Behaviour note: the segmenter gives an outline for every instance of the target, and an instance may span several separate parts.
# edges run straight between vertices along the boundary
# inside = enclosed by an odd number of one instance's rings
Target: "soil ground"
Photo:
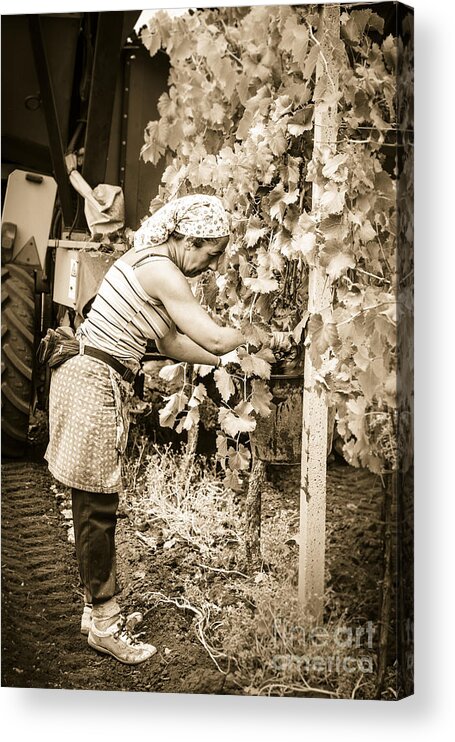
[[[197,639],[192,626],[192,616],[171,605],[149,609],[144,597],[149,591],[179,592],[179,565],[184,556],[179,547],[153,555],[138,536],[135,526],[125,513],[120,512],[117,535],[117,547],[120,582],[123,586],[122,601],[126,610],[144,610],[143,630],[147,639],[157,646],[157,655],[138,667],[125,666],[92,650],[79,632],[82,599],[73,544],[68,539],[68,522],[65,518],[65,495],[49,474],[39,451],[25,461],[5,461],[2,466],[2,686],[21,687],[229,694],[241,692],[228,676],[220,674]],[[346,606],[354,602],[362,620],[377,619],[381,556],[379,480],[367,472],[332,463],[328,470],[327,565],[329,586]],[[269,467],[270,486],[264,494],[263,517],[277,507],[298,506],[299,467]]]

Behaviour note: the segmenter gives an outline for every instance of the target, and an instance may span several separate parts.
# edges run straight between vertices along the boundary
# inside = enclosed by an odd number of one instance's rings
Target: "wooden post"
[[[308,353],[306,353],[304,373],[302,448],[300,500],[300,539],[298,596],[306,618],[317,623],[321,623],[323,608],[325,552],[326,507],[327,414],[327,400],[324,392],[316,392],[314,388],[315,371]],[[340,5],[326,5],[321,10],[321,20],[317,38],[321,48],[316,70],[316,80],[326,74],[328,90],[338,89],[338,76],[332,48],[339,41],[340,29]],[[316,102],[315,107],[314,138],[314,149],[326,143],[335,150],[338,130],[336,105],[328,108]],[[309,272],[309,309],[311,315],[331,306],[331,294],[324,268],[316,264]],[[314,182],[312,194],[312,213],[320,222],[322,189]]]
[[[249,481],[248,491],[245,502],[245,545],[247,568],[248,573],[252,574],[261,568],[261,552],[260,547],[261,525],[261,506],[262,490],[264,485],[266,465],[263,461],[255,457],[254,459]]]
[[[394,512],[396,512],[396,499],[398,483],[398,475],[396,471],[384,476],[385,482],[383,486],[383,519],[384,523],[383,538],[383,577],[381,585],[381,599],[379,615],[378,660],[378,664],[375,699],[381,699],[387,667],[389,644],[392,637],[391,626],[391,618],[394,572],[394,545],[393,534]],[[397,652],[396,637],[395,638],[394,656]]]

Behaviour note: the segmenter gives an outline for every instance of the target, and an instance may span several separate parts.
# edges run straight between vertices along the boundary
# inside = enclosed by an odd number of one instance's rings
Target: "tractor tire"
[[[6,267],[2,267],[2,333],[1,378],[2,404],[1,416],[2,434],[2,457],[19,458],[23,456],[26,450],[33,391],[33,376],[35,349],[35,296],[34,277],[23,268],[9,263]]]

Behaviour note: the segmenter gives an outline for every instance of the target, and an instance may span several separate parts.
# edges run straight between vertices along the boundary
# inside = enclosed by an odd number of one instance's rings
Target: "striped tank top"
[[[136,277],[134,268],[120,258],[110,267],[105,276],[86,319],[80,326],[77,333],[83,340],[85,344],[102,350],[123,361],[140,361],[145,352],[148,339],[157,340],[167,334],[173,324],[171,319],[161,302],[149,296],[144,290]],[[167,258],[162,255],[150,255],[140,259],[141,263]]]

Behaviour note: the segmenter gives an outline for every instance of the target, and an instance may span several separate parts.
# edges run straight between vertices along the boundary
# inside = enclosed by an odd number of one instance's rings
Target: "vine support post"
[[[260,569],[261,561],[260,539],[261,533],[261,507],[262,491],[264,484],[266,467],[265,462],[254,456],[253,463],[245,504],[245,546],[247,566],[248,573],[251,574]]]
[[[385,681],[389,647],[392,638],[391,623],[391,616],[393,592],[394,570],[394,542],[393,525],[396,518],[396,498],[398,487],[398,476],[397,471],[384,475],[383,492],[383,520],[384,524],[383,539],[383,574],[382,578],[379,617],[378,664],[375,699],[381,699]],[[393,653],[397,656],[397,649],[395,645]]]
[[[326,393],[315,388],[316,370],[307,351],[305,355],[303,401],[302,452],[301,464],[299,578],[298,592],[299,602],[307,618],[317,624],[322,621],[325,578],[326,481],[328,405]],[[338,74],[334,51],[339,43],[340,35],[340,5],[326,5],[321,8],[317,42],[321,45],[316,70],[316,80],[322,82],[321,78],[325,75],[329,95],[338,92]],[[314,146],[313,153],[316,157],[320,146],[327,145],[335,151],[338,132],[337,113],[337,104],[316,100],[314,115]],[[317,261],[310,269],[309,280],[309,314],[322,313],[324,320],[331,311],[331,293],[325,270]],[[321,201],[324,189],[314,181],[312,193],[312,212],[317,225],[321,219]]]

